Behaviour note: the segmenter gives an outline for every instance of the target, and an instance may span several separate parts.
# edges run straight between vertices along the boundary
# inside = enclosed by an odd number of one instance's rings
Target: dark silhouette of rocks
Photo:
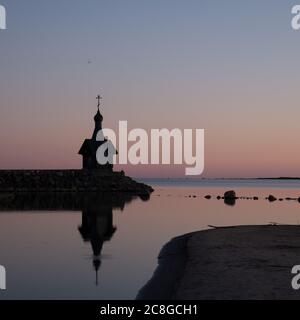
[[[236,204],[236,198],[232,198],[228,197],[225,198],[224,196],[224,202],[226,205],[233,206]]]
[[[154,190],[149,186],[135,181],[119,172],[105,173],[100,170],[0,170],[0,192],[87,192],[104,191],[133,192],[137,194],[149,194]]]
[[[238,199],[236,196],[236,194],[234,190],[230,190],[225,192],[223,197],[224,201],[225,204],[230,206],[234,206],[236,202],[236,199]]]
[[[234,190],[229,190],[228,192],[227,190],[224,194],[224,199],[236,199],[236,194]]]
[[[230,205],[234,205],[236,201],[236,200],[240,199],[241,200],[255,200],[255,201],[259,200],[259,196],[247,197],[244,196],[236,197],[235,191],[231,190],[230,191],[226,191],[222,197],[219,195],[215,198],[218,200],[223,199],[225,204]],[[279,198],[278,201],[285,201],[283,200],[290,201],[298,201],[300,204],[300,197],[296,198],[292,197],[286,197],[285,199],[283,198]],[[276,196],[270,195],[264,199],[268,200],[269,202],[273,202],[277,200]],[[211,195],[207,195],[203,197],[206,199],[211,199],[212,197]]]
[[[271,195],[270,194],[267,198],[267,199],[269,202],[273,202],[277,200],[277,198],[275,196]]]

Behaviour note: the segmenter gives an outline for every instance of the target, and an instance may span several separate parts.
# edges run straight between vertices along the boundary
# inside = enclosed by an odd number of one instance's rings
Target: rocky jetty
[[[136,181],[129,177],[125,176],[124,172],[105,172],[102,170],[0,170],[0,193],[25,192],[109,192],[130,192],[139,195],[145,195],[149,194],[153,191],[152,187]]]

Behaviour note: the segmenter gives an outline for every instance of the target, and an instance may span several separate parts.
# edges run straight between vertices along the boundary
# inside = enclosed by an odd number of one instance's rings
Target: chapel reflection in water
[[[145,201],[149,200],[150,195],[143,195],[137,196],[130,193],[82,193],[26,193],[8,194],[2,197],[0,203],[0,211],[81,211],[81,225],[77,228],[84,242],[90,242],[93,256],[93,267],[96,272],[96,286],[98,283],[98,271],[101,265],[101,253],[104,243],[111,240],[117,229],[113,224],[113,209],[118,209],[123,210],[127,204],[135,199],[139,198]]]

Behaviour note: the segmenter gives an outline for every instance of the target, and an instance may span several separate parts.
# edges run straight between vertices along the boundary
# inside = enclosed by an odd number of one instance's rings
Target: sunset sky
[[[96,96],[99,92],[103,97],[101,110],[105,127],[116,128],[119,120],[127,120],[130,128],[201,128],[205,129],[205,170],[202,177],[300,176],[300,72],[300,31],[293,31],[291,27],[291,8],[298,1],[278,0],[227,1],[195,0],[50,0],[0,0],[7,10],[7,31],[0,30],[0,169],[63,168],[81,168],[81,158],[77,153],[83,140],[91,136],[93,128],[93,117],[96,111]],[[185,166],[121,166],[128,174],[141,177],[174,177],[183,176]]]

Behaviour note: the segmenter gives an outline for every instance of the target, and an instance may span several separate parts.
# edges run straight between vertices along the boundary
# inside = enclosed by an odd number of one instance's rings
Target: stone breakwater
[[[0,170],[0,192],[93,192],[95,191],[110,192],[114,191],[119,192],[132,192],[139,195],[149,194],[153,191],[152,187],[134,180],[129,177],[125,176],[124,172],[105,172],[98,170]]]

